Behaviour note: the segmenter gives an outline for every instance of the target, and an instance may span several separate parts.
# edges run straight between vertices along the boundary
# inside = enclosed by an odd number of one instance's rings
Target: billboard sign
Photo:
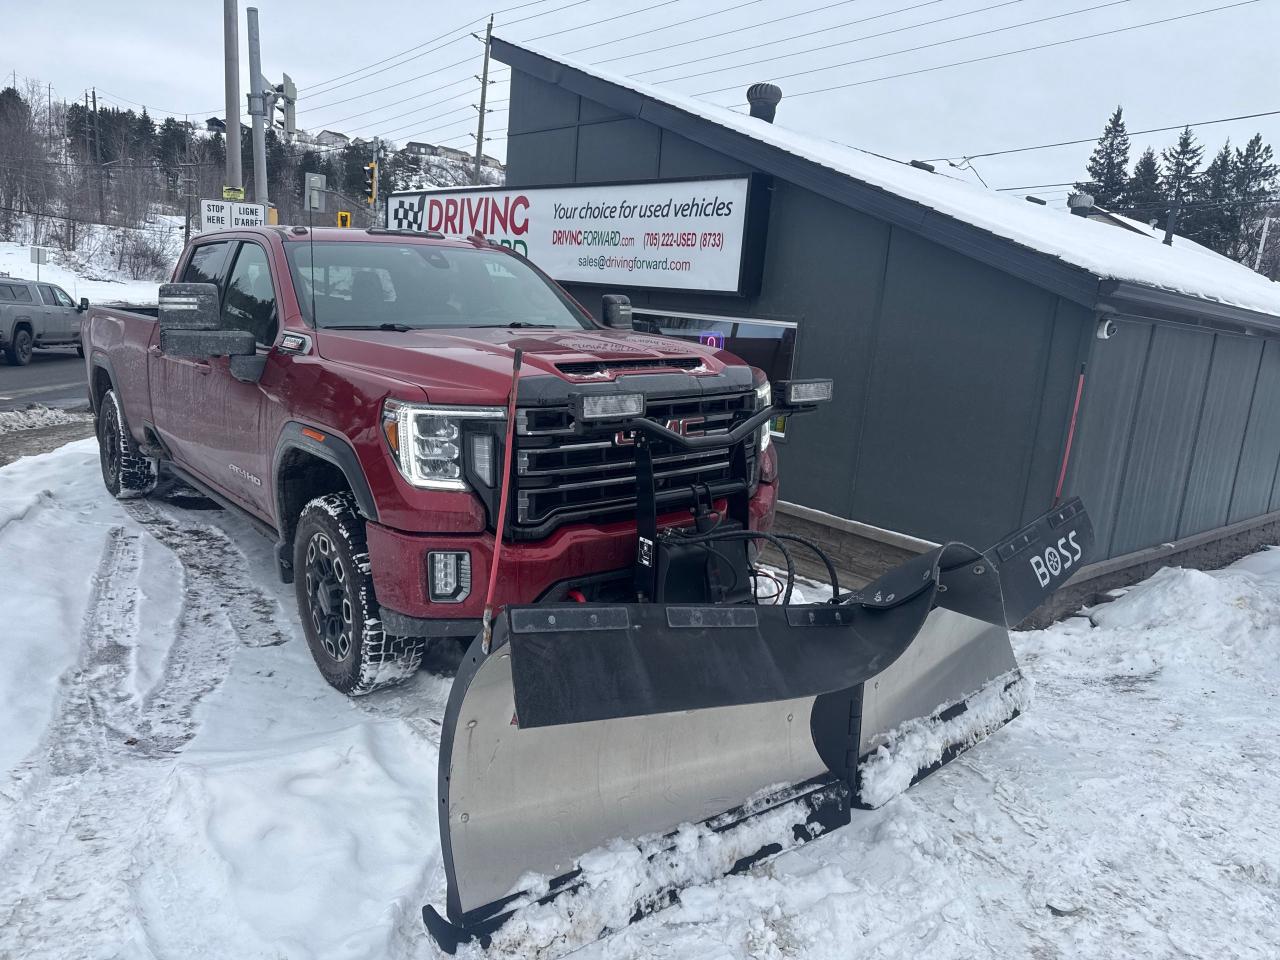
[[[748,211],[752,193],[750,177],[553,187],[450,189],[392,194],[387,206],[387,228],[440,232],[447,236],[467,237],[477,233],[523,254],[558,281],[602,285],[739,293],[749,284],[744,269],[752,241]]]

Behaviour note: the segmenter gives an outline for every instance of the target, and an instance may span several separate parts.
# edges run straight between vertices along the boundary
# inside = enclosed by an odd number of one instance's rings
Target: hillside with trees
[[[0,239],[56,247],[70,255],[83,253],[86,242],[102,243],[105,233],[88,225],[101,224],[111,228],[111,258],[120,272],[138,278],[161,278],[170,267],[183,238],[170,236],[189,214],[198,230],[199,198],[221,198],[227,145],[221,131],[207,129],[205,121],[163,117],[114,106],[49,101],[42,83],[29,80],[20,90],[10,86],[0,89]],[[286,141],[272,129],[266,136],[269,195],[282,223],[308,222],[302,201],[303,173],[315,172],[326,175],[329,191],[327,210],[348,209],[356,213],[358,224],[372,217],[364,198],[364,167],[381,147],[379,191],[469,184],[472,166],[454,159],[395,151],[387,141],[355,140],[337,149]],[[246,127],[241,138],[246,200],[254,200],[250,134]],[[486,182],[500,182],[501,172],[486,167],[482,172]]]

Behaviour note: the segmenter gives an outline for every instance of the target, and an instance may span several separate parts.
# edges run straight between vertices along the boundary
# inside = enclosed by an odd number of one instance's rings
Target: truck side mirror
[[[605,326],[612,329],[632,330],[632,309],[629,298],[623,295],[603,295],[602,300],[602,315]]]
[[[82,297],[79,302],[77,309],[80,312],[86,312],[89,308],[90,304],[87,297]]]
[[[168,356],[196,359],[205,359],[216,356],[248,356],[256,353],[255,335],[249,331],[220,329],[218,288],[209,283],[174,283],[160,285],[158,315],[160,331],[160,350]]]

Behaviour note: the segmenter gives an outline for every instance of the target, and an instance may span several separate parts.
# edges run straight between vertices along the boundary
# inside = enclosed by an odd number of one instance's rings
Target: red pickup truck
[[[301,620],[317,665],[329,684],[357,695],[412,674],[429,639],[477,635],[495,541],[513,360],[520,350],[506,526],[496,604],[634,597],[631,579],[637,544],[634,433],[576,423],[574,401],[586,396],[643,394],[645,416],[680,434],[727,433],[770,405],[770,385],[763,374],[721,350],[633,330],[625,297],[606,297],[603,325],[525,258],[483,240],[386,230],[312,229],[294,226],[237,230],[201,235],[185,249],[155,315],[111,308],[91,308],[81,330],[105,484],[118,497],[146,495],[166,472],[247,515],[275,541],[280,577],[295,584]],[[776,499],[776,463],[765,426],[742,450],[653,448],[653,479],[660,524],[689,523],[693,499],[747,495],[752,529],[770,528]]]

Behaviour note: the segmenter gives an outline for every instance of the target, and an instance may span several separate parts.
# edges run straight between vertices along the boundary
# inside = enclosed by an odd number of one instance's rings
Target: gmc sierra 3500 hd
[[[430,637],[473,638],[479,630],[494,543],[508,399],[516,351],[521,352],[510,482],[510,507],[495,604],[635,598],[630,576],[636,553],[636,463],[634,434],[575,423],[573,400],[585,395],[644,394],[644,416],[684,435],[726,433],[771,404],[766,376],[721,350],[632,331],[626,298],[608,297],[604,327],[525,258],[477,238],[467,241],[409,232],[269,227],[210,233],[194,239],[181,256],[156,316],[95,307],[84,320],[83,340],[105,484],[118,497],[146,495],[163,470],[248,515],[275,541],[280,575],[295,584],[302,624],[317,665],[330,685],[358,695],[412,674]],[[776,462],[766,426],[745,443],[745,457],[721,448],[689,451],[658,441],[652,445],[659,525],[689,524],[693,500],[747,494],[752,529],[770,528],[776,499]]]

